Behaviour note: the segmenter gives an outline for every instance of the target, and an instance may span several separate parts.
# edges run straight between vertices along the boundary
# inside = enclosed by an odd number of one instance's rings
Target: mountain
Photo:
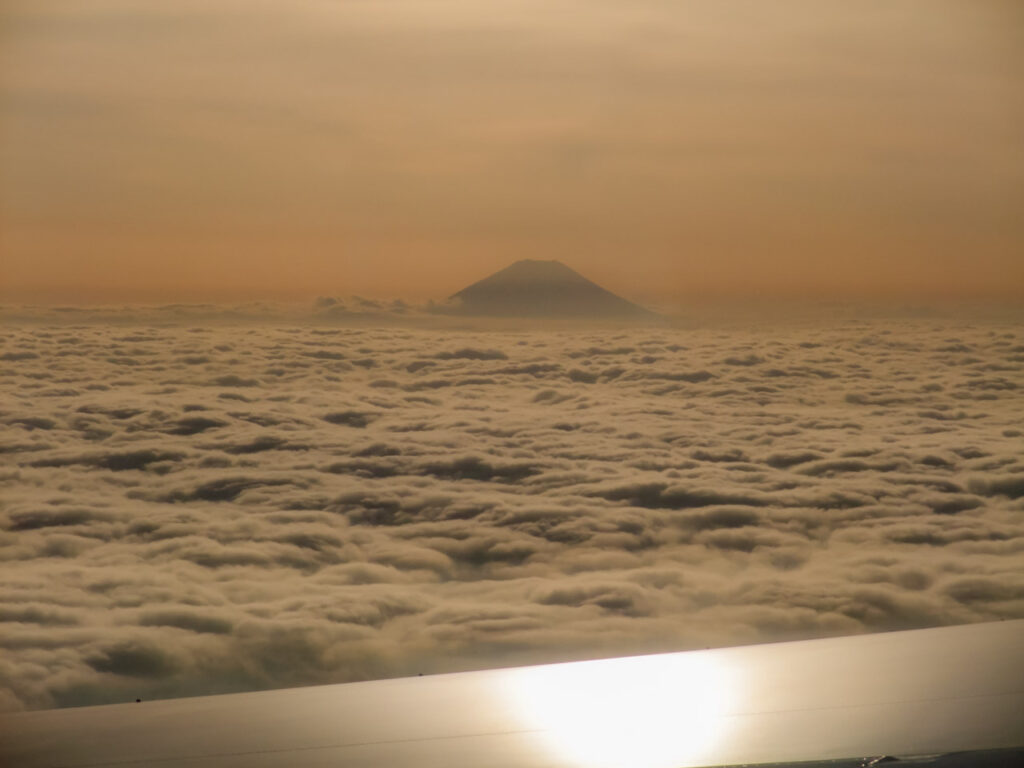
[[[634,318],[632,319],[655,318],[655,314],[604,289],[558,261],[526,260],[519,261],[453,294],[449,299],[457,305],[456,311],[461,314],[509,317]]]

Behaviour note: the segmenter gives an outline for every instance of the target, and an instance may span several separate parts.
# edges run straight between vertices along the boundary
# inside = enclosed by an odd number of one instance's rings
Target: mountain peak
[[[652,313],[600,287],[560,261],[548,260],[522,259],[454,294],[450,298],[459,304],[459,312],[463,314],[514,317],[588,317],[595,318],[654,317]]]

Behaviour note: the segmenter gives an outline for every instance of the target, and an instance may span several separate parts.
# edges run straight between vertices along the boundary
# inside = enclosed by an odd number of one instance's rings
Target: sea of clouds
[[[911,321],[758,328],[519,331],[346,327],[306,323],[78,322],[71,311],[59,322],[7,322],[0,335],[0,709],[38,708],[320,683],[555,660],[1024,617],[1024,329],[1018,324]]]

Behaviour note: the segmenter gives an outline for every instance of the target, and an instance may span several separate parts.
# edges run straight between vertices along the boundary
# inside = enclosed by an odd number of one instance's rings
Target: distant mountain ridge
[[[650,319],[658,315],[597,285],[561,262],[526,259],[516,262],[452,295],[449,300],[458,304],[457,311],[461,314],[507,317],[621,318]]]

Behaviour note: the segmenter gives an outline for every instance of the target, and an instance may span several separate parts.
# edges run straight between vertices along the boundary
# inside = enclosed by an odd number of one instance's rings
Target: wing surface
[[[450,768],[458,765],[503,768],[681,768],[688,766],[809,763],[846,768],[883,755],[902,755],[907,765],[992,767],[1024,764],[1024,620],[942,628],[273,691],[21,713],[0,717],[0,766],[15,768],[82,768],[159,766],[163,768],[369,768]]]

